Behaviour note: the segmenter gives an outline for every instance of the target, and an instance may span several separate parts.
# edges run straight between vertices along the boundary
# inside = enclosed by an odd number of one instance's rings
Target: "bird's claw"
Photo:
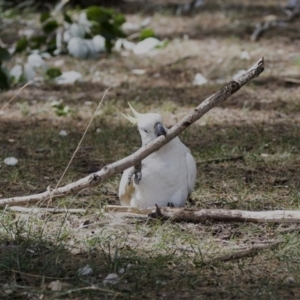
[[[167,207],[175,207],[173,203],[172,202],[168,202],[167,205]]]
[[[141,163],[139,163],[139,164],[133,167],[128,176],[128,185],[132,184],[131,183],[132,176],[134,175],[134,180],[135,184],[137,184],[138,185],[142,178],[141,165]]]

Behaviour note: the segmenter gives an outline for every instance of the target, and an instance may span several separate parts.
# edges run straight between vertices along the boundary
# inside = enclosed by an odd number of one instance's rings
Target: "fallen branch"
[[[244,222],[261,223],[269,222],[274,223],[300,223],[300,211],[283,210],[267,211],[248,211],[238,210],[216,209],[202,209],[200,210],[184,208],[159,208],[159,212],[157,214],[157,208],[154,214],[152,210],[150,213],[150,217],[161,218],[170,220],[176,222],[191,222],[195,223],[212,222],[239,222],[246,223]]]
[[[248,222],[257,223],[281,223],[279,224],[289,223],[300,224],[300,211],[283,210],[267,211],[249,211],[239,210],[217,209],[205,209],[175,208],[171,207],[159,208],[160,207],[143,209],[128,206],[110,205],[106,205],[102,210],[103,213],[120,213],[125,217],[137,217],[145,219],[149,217],[164,220],[169,220],[173,222],[191,222],[195,223],[216,222],[237,222],[244,223]],[[83,209],[49,208],[28,208],[17,206],[12,206],[7,208],[12,211],[23,213],[41,213],[45,212],[52,213],[87,213],[90,211]],[[299,232],[300,228],[296,227],[294,230]],[[289,232],[284,230],[283,228],[282,233]]]
[[[86,177],[54,190],[48,190],[42,193],[28,196],[7,198],[0,200],[0,206],[11,205],[17,205],[39,201],[44,201],[50,198],[61,197],[76,193],[86,188],[93,187],[103,182],[112,176],[123,171],[128,168],[138,164],[146,157],[166,144],[177,136],[206,113],[212,108],[228,99],[233,94],[237,92],[241,87],[254,78],[259,76],[264,71],[264,59],[260,58],[247,72],[235,80],[228,83],[224,88],[208,98],[198,106],[189,114],[171,128],[168,131],[166,136],[161,136],[145,146],[142,147],[134,153],[127,157],[104,167],[99,171]]]
[[[217,262],[223,262],[235,260],[247,257],[256,255],[259,252],[268,249],[273,249],[279,246],[282,242],[278,241],[279,242],[274,242],[269,244],[257,245],[255,245],[248,249],[242,250],[237,251],[232,253],[219,256],[216,257],[203,262],[206,265],[213,264]]]

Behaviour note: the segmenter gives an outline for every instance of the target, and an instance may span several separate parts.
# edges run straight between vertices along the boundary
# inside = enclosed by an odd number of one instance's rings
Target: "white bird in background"
[[[197,171],[195,161],[188,148],[176,137],[157,151],[146,157],[138,167],[132,167],[125,170],[122,176],[119,188],[119,197],[122,205],[137,207],[142,209],[152,207],[156,204],[160,207],[172,206],[179,207],[184,206],[189,196],[194,189]],[[166,135],[167,129],[163,124],[161,115],[154,113],[141,114],[136,112],[130,104],[129,105],[135,117],[122,115],[133,124],[137,124],[141,137],[143,146],[147,144],[161,135]]]

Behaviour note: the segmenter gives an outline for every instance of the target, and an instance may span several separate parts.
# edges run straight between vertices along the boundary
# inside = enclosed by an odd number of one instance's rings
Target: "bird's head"
[[[156,113],[149,113],[143,114],[136,112],[136,110],[128,103],[131,109],[134,116],[126,115],[122,114],[128,121],[134,124],[137,124],[141,137],[142,141],[142,144],[145,145],[157,138],[158,136],[163,135],[165,136],[167,132],[167,128],[163,125],[163,121],[161,115]]]

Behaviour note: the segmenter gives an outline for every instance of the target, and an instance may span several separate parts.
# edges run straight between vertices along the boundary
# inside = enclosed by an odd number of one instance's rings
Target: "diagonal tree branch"
[[[230,81],[224,88],[208,98],[198,106],[189,114],[171,128],[168,131],[166,136],[161,136],[145,146],[142,147],[131,155],[104,167],[99,171],[86,177],[54,190],[48,190],[42,193],[33,195],[3,199],[0,200],[0,206],[22,204],[39,201],[44,201],[50,198],[61,197],[68,195],[77,193],[86,188],[95,186],[102,183],[110,177],[125,170],[130,167],[136,165],[149,155],[163,146],[180,134],[183,131],[192,124],[199,119],[212,108],[228,99],[233,94],[237,92],[241,87],[254,78],[259,76],[264,71],[264,59],[260,58],[249,70],[234,81]]]

